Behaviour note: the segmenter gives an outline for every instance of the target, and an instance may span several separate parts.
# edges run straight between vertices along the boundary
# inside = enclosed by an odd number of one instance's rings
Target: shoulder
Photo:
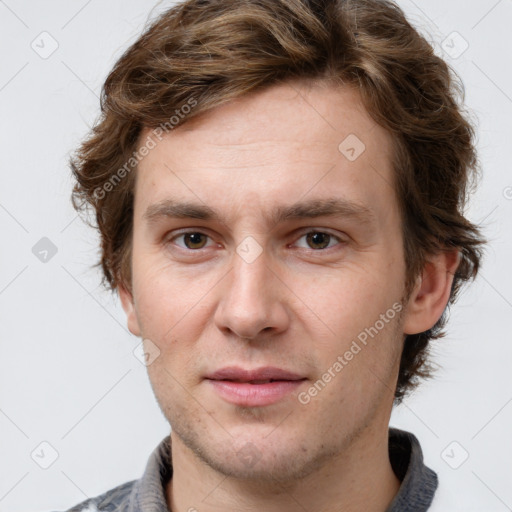
[[[122,484],[111,489],[102,494],[79,503],[64,512],[123,512],[127,511],[132,491],[137,480],[133,480]]]
[[[168,434],[155,448],[148,459],[144,473],[140,479],[128,481],[109,490],[95,497],[89,498],[63,512],[139,512],[146,511],[149,505],[157,506],[158,510],[166,510],[165,486],[172,474],[172,464],[170,446],[170,437]]]

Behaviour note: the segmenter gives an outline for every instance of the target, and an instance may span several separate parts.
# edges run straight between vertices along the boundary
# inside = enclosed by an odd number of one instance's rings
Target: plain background
[[[99,114],[98,97],[102,83],[117,58],[133,42],[149,18],[170,6],[171,2],[152,3],[140,0],[80,1],[53,0],[48,2],[0,0],[0,126],[1,148],[0,227],[3,241],[0,252],[0,512],[63,510],[126,481],[140,477],[150,453],[170,429],[155,401],[144,367],[132,353],[140,342],[126,330],[124,314],[117,299],[101,289],[99,272],[91,267],[98,255],[96,233],[76,217],[69,198],[72,184],[67,159]],[[511,0],[415,0],[399,1],[413,23],[424,32],[462,78],[466,88],[466,102],[478,124],[478,144],[484,177],[467,213],[471,220],[483,224],[490,242],[480,277],[467,289],[451,313],[448,336],[434,344],[433,353],[440,368],[435,379],[426,383],[393,413],[391,425],[414,432],[422,444],[427,465],[434,469],[460,502],[458,510],[501,511],[512,510],[512,416],[511,339],[512,277],[509,271],[512,252],[512,141]],[[45,262],[36,257],[42,247],[49,251]],[[53,461],[47,470],[38,465]],[[50,239],[55,255],[43,237]]]

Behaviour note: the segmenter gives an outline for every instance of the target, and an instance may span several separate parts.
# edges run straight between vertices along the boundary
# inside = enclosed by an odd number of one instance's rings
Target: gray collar
[[[386,512],[420,512],[427,511],[431,504],[438,485],[437,474],[424,464],[422,451],[418,439],[411,433],[394,428],[389,428],[389,452],[391,465],[396,475],[402,483],[398,492]]]
[[[144,474],[140,479],[125,483],[95,498],[85,501],[67,512],[89,511],[94,512],[96,507],[103,512],[169,512],[166,501],[165,492],[166,486],[172,476],[171,440],[170,435],[163,439],[153,451],[148,461]],[[424,465],[421,447],[416,437],[411,433],[394,428],[389,428],[389,452],[391,465],[396,475],[402,483],[398,493],[385,512],[423,512],[429,509],[439,482],[436,473]]]

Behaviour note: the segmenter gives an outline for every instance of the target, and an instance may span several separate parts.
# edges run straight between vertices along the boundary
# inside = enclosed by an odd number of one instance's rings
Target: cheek
[[[399,266],[394,263],[386,263],[377,261],[371,264],[352,264],[325,272],[315,274],[314,278],[303,275],[289,275],[288,279],[293,284],[292,288],[303,301],[301,317],[306,318],[312,317],[311,311],[316,315],[316,322],[324,325],[321,331],[342,339],[354,337],[363,329],[372,325],[402,297],[402,276],[396,273],[401,271]]]
[[[172,267],[166,262],[160,263],[156,258],[140,258],[138,262],[134,258],[134,291],[137,298],[137,309],[143,333],[149,334],[153,332],[160,338],[166,339],[176,333],[185,324],[189,327],[199,326],[201,322],[200,315],[204,314],[204,306],[207,302],[207,292],[215,286],[216,281],[213,276],[201,275],[192,276],[188,272],[185,276],[177,269]],[[192,315],[195,322],[189,322]]]
[[[397,334],[398,316],[383,325],[374,322],[358,332],[364,336],[355,336],[342,339],[321,353],[322,364],[318,368],[322,372],[311,386],[321,390],[315,399],[318,406],[325,408],[324,413],[332,417],[332,423],[337,424],[340,420],[340,413],[343,417],[342,421],[349,423],[368,414],[368,411],[392,400],[398,368],[401,341]]]
[[[319,363],[319,372],[331,372],[334,376],[324,373],[325,379],[320,375],[321,380],[329,380],[334,384],[326,386],[339,393],[331,398],[338,400],[343,400],[350,396],[362,398],[390,384],[390,374],[397,363],[401,345],[399,319],[402,306],[401,301],[401,282],[399,277],[385,272],[385,266],[374,265],[373,267],[343,269],[338,269],[314,281],[314,288],[308,280],[301,280],[296,286],[301,286],[305,297],[310,297],[296,314],[303,322],[308,338],[315,341],[308,348]],[[352,407],[358,406],[350,401]],[[375,269],[369,272],[368,268]],[[312,288],[306,293],[308,287]]]

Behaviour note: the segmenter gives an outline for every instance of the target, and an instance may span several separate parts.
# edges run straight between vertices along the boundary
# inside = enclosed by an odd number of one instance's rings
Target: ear
[[[134,302],[132,294],[123,284],[118,284],[118,292],[121,300],[122,306],[126,314],[127,318],[127,325],[130,332],[136,336],[141,336],[141,331],[139,325],[138,319],[136,313]]]
[[[422,274],[418,278],[414,289],[408,301],[403,323],[404,334],[416,334],[426,331],[434,326],[441,316],[446,307],[450,296],[454,275],[459,264],[459,251],[455,249],[445,252],[441,252],[430,257],[424,267]]]

